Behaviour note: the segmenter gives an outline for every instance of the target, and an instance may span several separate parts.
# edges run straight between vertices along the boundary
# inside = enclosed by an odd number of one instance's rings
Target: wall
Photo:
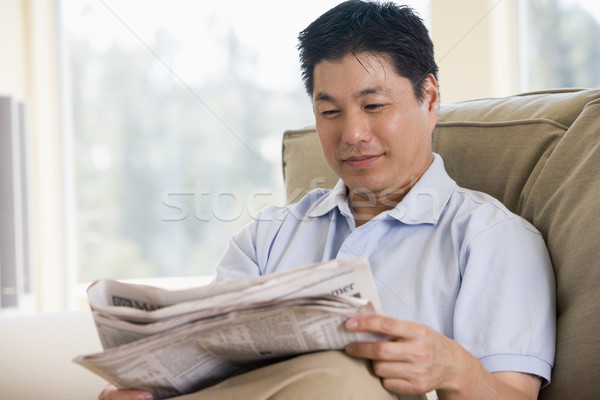
[[[442,103],[447,103],[485,97],[500,97],[515,94],[518,90],[516,0],[431,0],[431,35],[435,46],[436,60],[440,69],[439,79]]]
[[[61,132],[58,69],[60,50],[57,46],[57,0],[1,0],[0,5],[0,95],[11,95],[27,101],[29,114],[30,176],[32,202],[33,239],[37,311],[44,312],[61,310],[68,306],[66,287],[70,284],[69,257],[65,249],[65,235],[73,235],[66,230],[65,217],[73,211],[72,205],[64,205],[73,196],[65,196],[65,166],[68,161],[62,155],[67,141]],[[440,69],[440,87],[443,103],[482,97],[510,95],[517,92],[515,0],[431,0],[431,32]]]
[[[9,95],[25,101],[28,113],[29,177],[31,199],[32,241],[36,304],[35,311],[41,312],[58,311],[65,307],[65,281],[63,205],[62,197],[61,138],[59,120],[60,109],[59,105],[56,33],[56,6],[54,0],[1,0],[0,5],[0,57],[2,68],[0,75],[0,95]]]
[[[2,72],[0,75],[0,94],[21,97],[25,97],[27,90],[27,84],[26,80],[27,68],[26,41],[26,28],[23,23],[25,19],[24,16],[25,11],[23,2],[18,0],[3,0],[0,4],[0,60],[2,60]]]

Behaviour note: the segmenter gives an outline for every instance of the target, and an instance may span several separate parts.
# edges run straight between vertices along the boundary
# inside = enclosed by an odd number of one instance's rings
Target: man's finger
[[[374,360],[390,360],[404,362],[410,362],[412,361],[409,356],[410,352],[409,345],[403,342],[387,341],[382,341],[380,342],[353,342],[348,345],[345,350],[348,354],[354,357],[363,358]]]
[[[135,390],[128,390],[118,389],[112,385],[108,385],[99,395],[98,400],[152,400],[153,398],[152,394],[147,392]]]
[[[366,331],[375,333],[379,333],[387,335],[394,340],[400,340],[404,339],[408,340],[421,338],[428,334],[428,328],[424,325],[413,322],[379,315],[371,316],[364,315],[349,318],[346,322],[346,328],[352,331]]]

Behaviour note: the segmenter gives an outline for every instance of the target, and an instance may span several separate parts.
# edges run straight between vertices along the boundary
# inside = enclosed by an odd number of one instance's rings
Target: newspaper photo
[[[155,399],[166,398],[199,390],[227,378],[267,364],[299,354],[323,350],[342,349],[351,342],[382,340],[381,335],[351,332],[344,328],[344,321],[351,316],[365,314],[381,314],[381,308],[368,261],[363,258],[351,260],[336,260],[297,268],[284,272],[233,281],[224,281],[190,289],[174,291],[149,286],[129,284],[110,280],[97,281],[88,288],[88,297],[104,352],[75,357],[74,361],[102,377],[119,388],[134,388],[151,392]]]

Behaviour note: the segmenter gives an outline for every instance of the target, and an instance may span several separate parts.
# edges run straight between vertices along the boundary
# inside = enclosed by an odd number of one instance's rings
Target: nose
[[[361,142],[368,142],[371,136],[371,128],[366,118],[358,114],[348,113],[345,119],[343,129],[343,133],[342,137],[344,142],[350,145],[355,145]]]

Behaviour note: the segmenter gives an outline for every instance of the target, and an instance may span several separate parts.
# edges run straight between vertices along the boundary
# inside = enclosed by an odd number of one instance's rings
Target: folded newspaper
[[[79,356],[72,360],[97,374],[119,388],[135,388],[151,392],[158,399],[194,392],[227,378],[275,361],[304,353],[325,350],[342,349],[351,342],[382,340],[380,335],[363,332],[352,332],[345,329],[344,322],[348,317],[364,314],[381,314],[381,307],[368,262],[364,257],[352,260],[337,260],[300,267],[284,272],[233,281],[222,281],[190,289],[173,291],[145,285],[128,284],[111,280],[99,280],[89,286],[87,294],[104,352]]]

